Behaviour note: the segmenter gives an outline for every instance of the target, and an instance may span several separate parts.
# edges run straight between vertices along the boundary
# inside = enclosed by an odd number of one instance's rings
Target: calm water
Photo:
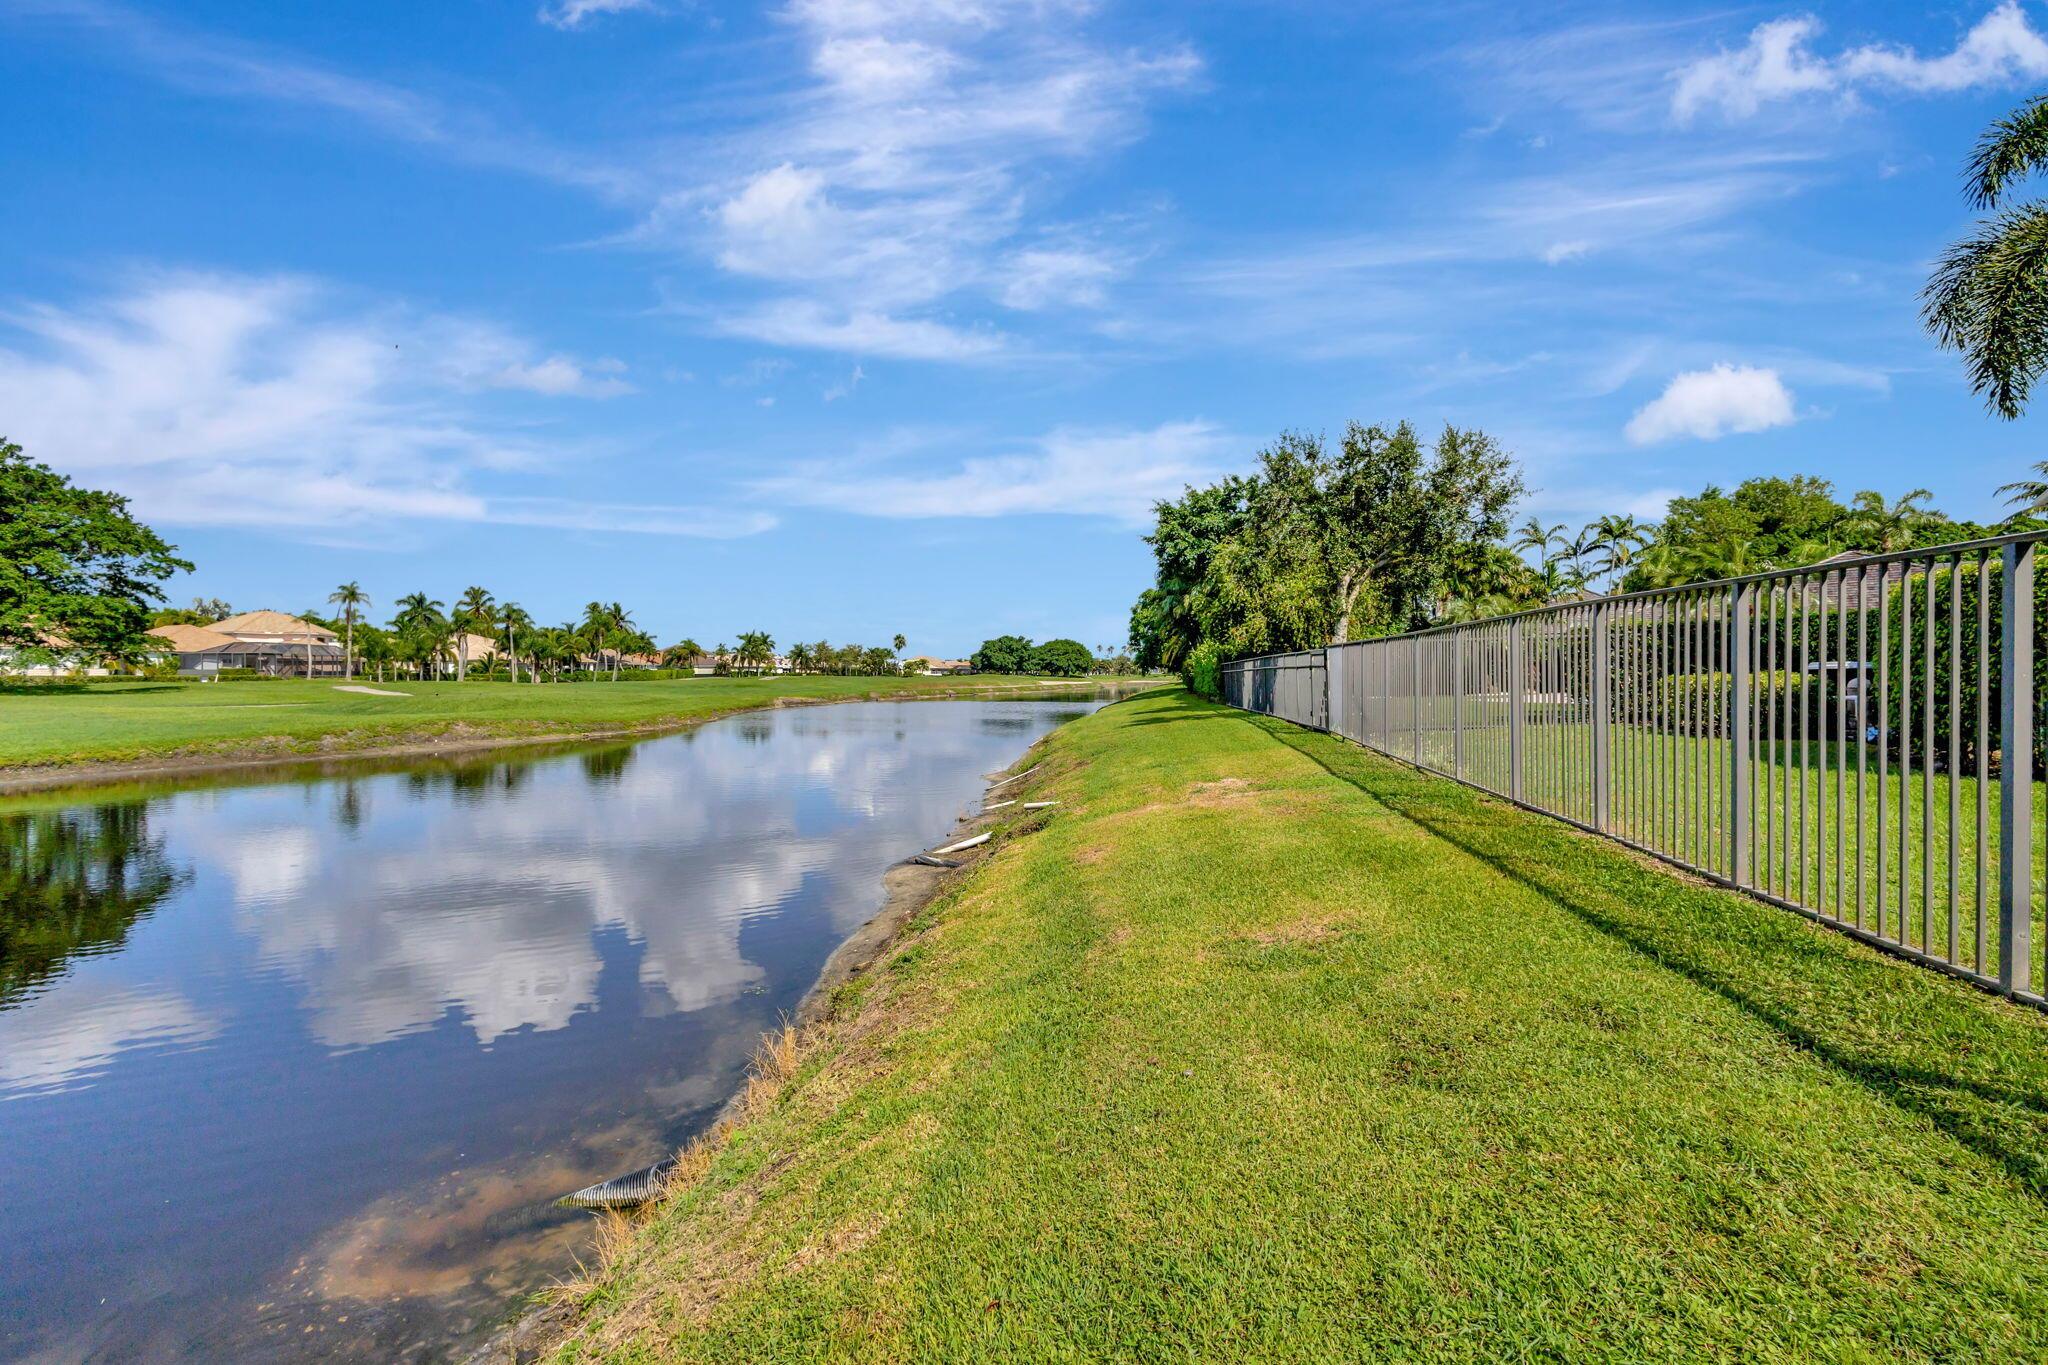
[[[736,717],[685,735],[541,758],[484,760],[289,783],[190,786],[148,799],[0,817],[0,1359],[438,1359],[477,1337],[587,1248],[588,1215],[551,1207],[557,1195],[656,1160],[705,1124],[737,1082],[753,1042],[802,996],[839,940],[878,910],[886,865],[946,834],[995,769],[1093,702],[845,704]]]

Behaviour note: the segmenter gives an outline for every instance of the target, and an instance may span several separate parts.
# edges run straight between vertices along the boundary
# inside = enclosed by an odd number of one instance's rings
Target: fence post
[[[1418,638],[1411,636],[1409,640],[1411,696],[1410,700],[1411,740],[1412,760],[1421,767],[1423,750],[1422,742],[1421,689],[1421,646]]]
[[[2007,991],[2030,990],[2031,962],[2032,841],[2034,544],[2022,543],[2003,547],[2001,656],[2000,665],[2001,803],[1999,913],[2000,952],[1999,983]]]
[[[1739,887],[1751,885],[1752,737],[1751,699],[1752,673],[1750,620],[1754,609],[1755,583],[1739,584],[1734,595],[1732,630],[1731,692],[1730,827],[1732,878]]]
[[[1611,747],[1610,718],[1611,710],[1609,622],[1609,604],[1600,601],[1593,607],[1593,633],[1591,702],[1592,706],[1593,814],[1594,829],[1603,833],[1609,831],[1611,810]]]
[[[1523,796],[1523,774],[1525,671],[1522,643],[1522,620],[1518,617],[1508,622],[1509,750],[1509,795],[1518,802]]]
[[[1451,673],[1450,690],[1453,709],[1453,774],[1461,779],[1464,775],[1464,709],[1463,661],[1465,638],[1462,632],[1453,632],[1449,638],[1451,657]]]

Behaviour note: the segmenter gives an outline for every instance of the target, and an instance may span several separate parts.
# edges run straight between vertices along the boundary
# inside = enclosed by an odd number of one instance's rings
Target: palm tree
[[[424,667],[429,655],[438,660],[438,646],[433,652],[410,646],[432,643],[445,628],[446,622],[441,613],[442,602],[427,597],[423,591],[401,597],[397,603],[398,610],[392,621],[392,631],[400,638],[396,657],[415,664],[421,678],[425,678]]]
[[[1983,395],[1992,411],[2011,421],[2024,411],[2033,384],[2048,367],[2048,206],[2037,200],[2013,202],[2007,193],[2019,182],[2048,168],[2048,97],[2040,97],[1992,125],[1980,139],[1965,175],[1965,195],[1975,209],[1997,211],[1994,217],[1980,219],[1973,234],[1954,244],[1943,256],[1922,293],[1922,318],[1941,345],[1962,353],[1973,392]]]
[[[507,602],[500,606],[497,613],[497,624],[504,632],[510,669],[510,679],[515,685],[518,681],[519,659],[519,636],[522,631],[532,631],[533,621],[520,605],[514,602]]]
[[[1546,556],[1553,541],[1561,539],[1566,526],[1562,523],[1545,528],[1538,518],[1531,516],[1519,529],[1512,547],[1516,552],[1535,551],[1541,556]]]
[[[377,681],[381,683],[385,677],[385,666],[397,658],[393,637],[386,632],[364,622],[362,629],[361,656],[365,665],[375,665]]]
[[[2021,518],[2048,512],[2048,461],[2036,462],[2032,469],[2043,478],[2021,480],[2001,486],[1995,491],[2000,495],[2006,495],[2008,504],[2018,508],[2008,520],[2015,521]]]
[[[363,592],[358,583],[351,581],[340,586],[327,598],[327,602],[341,607],[346,636],[344,681],[352,680],[355,657],[354,640],[355,626],[359,613],[370,605],[370,600]]]
[[[456,604],[452,622],[455,632],[457,659],[457,682],[465,681],[468,662],[468,638],[471,633],[490,633],[495,627],[494,598],[485,588],[472,585],[466,589]]]
[[[443,604],[437,600],[430,599],[421,591],[401,597],[396,603],[397,611],[392,624],[394,629],[400,631],[438,617]]]
[[[1769,567],[1758,553],[1754,542],[1738,535],[1731,535],[1698,550],[1695,555],[1695,577],[1702,579],[1743,577]]]
[[[788,652],[788,661],[792,671],[800,673],[807,672],[814,666],[815,660],[810,647],[801,641],[792,645]]]
[[[555,628],[536,628],[529,633],[529,650],[535,669],[533,681],[538,684],[540,670],[545,666],[552,681],[559,682],[559,665],[565,658],[572,657],[575,635],[569,627]]]
[[[1667,541],[1657,540],[1648,545],[1636,561],[1635,568],[1645,586],[1652,589],[1677,585],[1687,579],[1685,557]]]
[[[893,652],[900,655],[907,643],[907,639],[902,633],[897,633],[892,638],[892,642]]]
[[[1853,527],[1875,542],[1878,553],[1886,553],[1905,547],[1912,537],[1912,532],[1927,521],[1931,514],[1919,505],[1931,499],[1931,491],[1924,489],[1911,490],[1890,504],[1875,490],[1862,490],[1852,498],[1850,520]]]
[[[1590,578],[1586,565],[1587,559],[1596,553],[1599,547],[1597,533],[1594,527],[1590,525],[1582,528],[1576,537],[1562,547],[1560,558],[1569,563],[1573,580],[1573,591],[1583,590]]]
[[[1637,552],[1648,543],[1651,531],[1631,515],[1609,515],[1598,518],[1592,528],[1595,533],[1594,548],[1605,556],[1601,571],[1610,576],[1610,588],[1617,584],[1635,560]]]
[[[751,667],[757,672],[764,672],[773,659],[774,641],[766,631],[748,631],[740,634],[736,662],[742,667]]]

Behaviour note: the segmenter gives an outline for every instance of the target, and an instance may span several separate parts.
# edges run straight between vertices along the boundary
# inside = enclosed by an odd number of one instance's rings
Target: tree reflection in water
[[[0,1010],[13,1005],[62,970],[71,957],[120,948],[132,926],[187,881],[189,874],[165,857],[162,841],[149,836],[146,804],[127,803],[0,816]]]

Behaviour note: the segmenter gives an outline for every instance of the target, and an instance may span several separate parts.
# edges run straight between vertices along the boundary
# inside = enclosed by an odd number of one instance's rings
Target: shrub
[[[1953,752],[1957,765],[1972,770],[1978,761],[1978,679],[1981,665],[1985,683],[1986,769],[1995,769],[2002,694],[1999,672],[2003,619],[2000,563],[1993,558],[1981,580],[1975,562],[1911,577],[1888,593],[1885,611],[1889,684],[1885,699],[1888,750],[1895,756],[1908,753],[1918,766],[1928,763],[1926,721],[1932,720],[1933,760],[1946,768]],[[2038,639],[2033,661],[2036,705],[2048,696],[2048,661]],[[2048,573],[2037,568],[2034,585],[2036,632],[2048,605]],[[1927,709],[1928,648],[1927,605],[1931,589],[1934,607],[1931,718]],[[2037,721],[2033,732],[2037,773],[2048,750],[2048,729]],[[1979,592],[1987,595],[1988,637],[1978,636]],[[1955,652],[1957,709],[1949,711],[1951,648]],[[1949,612],[1952,590],[1959,600],[1958,632],[1953,640]],[[1906,658],[1906,612],[1911,608],[1911,658]],[[1874,673],[1870,683],[1873,724],[1879,702]],[[1878,623],[1872,622],[1870,647],[1874,656],[1878,648]]]
[[[1807,733],[1814,738],[1834,737],[1839,708],[1834,705],[1837,690],[1820,676],[1778,671],[1751,674],[1750,695],[1758,715],[1758,734],[1767,733],[1764,713],[1777,717],[1776,727],[1782,740],[1788,713],[1792,732],[1796,736],[1802,716],[1807,719]],[[1655,700],[1662,726],[1678,733],[1701,736],[1724,735],[1732,730],[1733,676],[1725,671],[1669,675],[1658,681]],[[1627,724],[1636,718],[1632,711],[1615,717]]]
[[[1182,677],[1189,689],[1198,695],[1212,699],[1221,699],[1220,669],[1223,659],[1223,647],[1214,640],[1204,640],[1191,651],[1183,664]]]

